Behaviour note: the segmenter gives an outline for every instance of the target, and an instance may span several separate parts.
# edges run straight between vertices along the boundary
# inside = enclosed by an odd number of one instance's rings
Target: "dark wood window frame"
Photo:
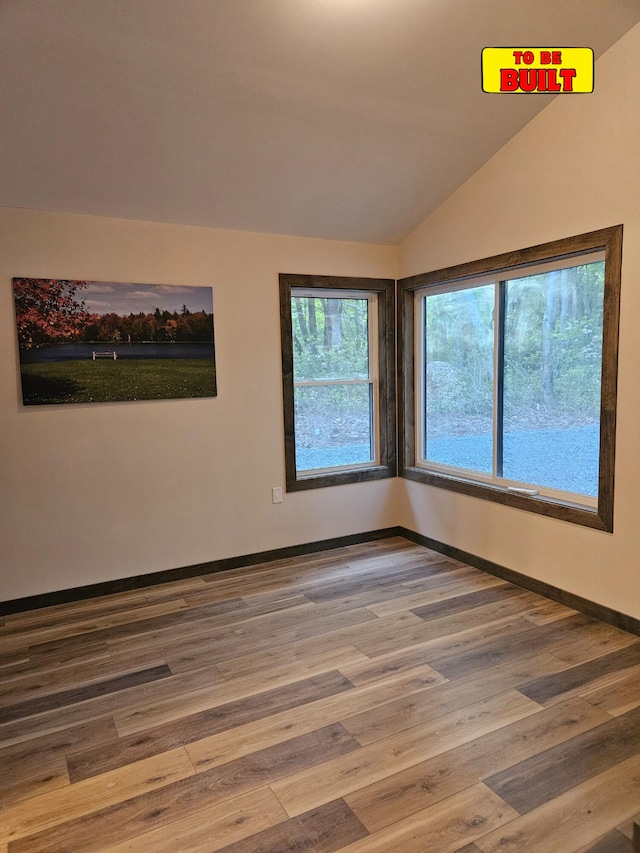
[[[609,532],[613,532],[613,509],[619,313],[622,251],[622,224],[613,227],[403,279],[398,282],[398,325],[399,461],[399,476],[532,512]],[[545,261],[560,260],[597,251],[605,251],[600,437],[599,483],[597,508],[591,509],[538,495],[530,496],[515,494],[492,484],[485,484],[453,475],[427,470],[416,465],[415,384],[416,380],[414,358],[415,349],[414,330],[415,292],[426,287],[457,282],[492,273],[500,274]]]
[[[283,385],[286,488],[288,492],[394,477],[397,473],[395,359],[395,281],[388,279],[361,278],[288,274],[279,274]],[[378,355],[379,365],[378,382],[379,404],[379,464],[334,472],[325,472],[307,475],[296,472],[293,364],[293,335],[291,315],[291,289],[353,291],[377,294]]]

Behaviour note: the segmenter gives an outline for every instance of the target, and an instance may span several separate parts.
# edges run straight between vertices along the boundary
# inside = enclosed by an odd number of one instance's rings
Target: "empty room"
[[[633,0],[147,0],[1,0],[0,10],[0,853],[635,853],[640,850],[640,459],[638,444],[640,348],[640,4]]]

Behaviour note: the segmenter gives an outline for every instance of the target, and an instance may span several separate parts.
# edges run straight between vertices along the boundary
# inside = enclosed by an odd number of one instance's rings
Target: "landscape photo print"
[[[211,287],[145,284],[56,279],[14,278],[13,285],[23,403],[27,405],[129,401],[156,399],[214,397],[217,393],[213,317],[213,293]]]

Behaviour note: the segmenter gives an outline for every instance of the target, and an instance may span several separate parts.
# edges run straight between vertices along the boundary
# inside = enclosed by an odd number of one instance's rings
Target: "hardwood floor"
[[[633,819],[640,811],[640,639],[399,537],[5,617],[0,623],[0,853],[392,853],[632,853]]]

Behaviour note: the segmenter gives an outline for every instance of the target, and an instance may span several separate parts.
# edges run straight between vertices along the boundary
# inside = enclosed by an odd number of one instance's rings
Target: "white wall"
[[[412,275],[613,225],[624,223],[614,535],[594,531],[408,481],[399,509],[401,524],[431,537],[640,618],[640,500],[637,489],[640,478],[640,390],[640,158],[640,29],[638,25],[596,62],[595,93],[559,97],[454,194],[401,245],[401,276]]]
[[[271,487],[284,482],[284,464],[278,294],[278,272],[396,277],[397,250],[389,247],[263,235],[81,216],[2,209],[0,215],[0,601],[394,525],[399,481],[387,480],[285,495],[283,505],[271,504]],[[213,286],[218,384],[218,398],[107,404],[22,407],[11,286],[12,276],[105,280]]]

